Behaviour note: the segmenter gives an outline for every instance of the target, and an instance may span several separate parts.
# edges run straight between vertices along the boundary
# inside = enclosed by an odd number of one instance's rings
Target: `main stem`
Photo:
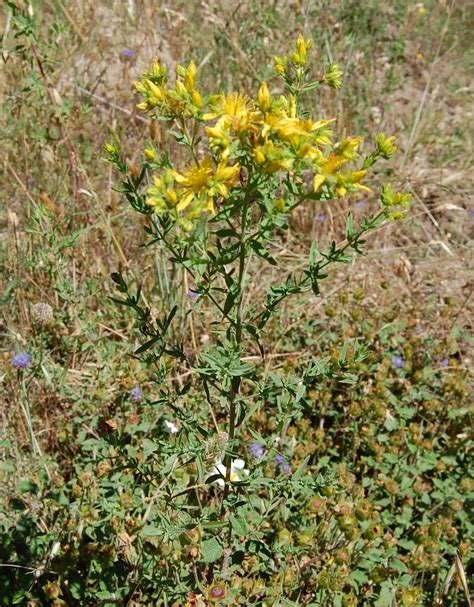
[[[236,311],[235,334],[235,340],[238,345],[242,340],[242,314],[243,292],[243,284],[245,268],[245,259],[246,247],[245,236],[247,224],[248,210],[248,203],[246,199],[243,205],[242,212],[239,259],[238,281],[239,291]],[[240,378],[235,378],[231,383],[231,388],[229,396],[229,415],[228,438],[229,443],[231,446],[235,436],[236,418],[236,399],[239,392],[240,382]],[[227,453],[223,462],[226,467],[226,475],[222,505],[221,514],[223,518],[225,512],[225,502],[228,496],[230,488],[231,466],[231,456]]]

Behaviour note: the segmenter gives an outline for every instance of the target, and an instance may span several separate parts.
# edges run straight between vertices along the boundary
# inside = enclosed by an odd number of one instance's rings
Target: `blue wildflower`
[[[469,209],[468,214],[468,215],[470,219],[474,219],[474,209]]]
[[[362,209],[366,208],[367,207],[367,203],[361,200],[355,202],[355,207]]]
[[[126,60],[130,60],[134,58],[136,54],[136,52],[134,49],[130,48],[125,48],[121,53],[121,57]]]
[[[32,360],[32,356],[26,352],[22,352],[17,354],[12,357],[11,361],[11,365],[19,369],[25,369],[30,366]]]
[[[141,400],[142,400],[143,396],[142,390],[141,390],[140,386],[135,386],[130,392],[130,396],[132,400],[137,402]]]
[[[256,459],[261,459],[263,458],[265,454],[265,450],[264,446],[258,443],[254,442],[249,444],[248,450],[251,456],[255,458]]]
[[[321,213],[318,214],[314,216],[314,220],[320,222],[324,222],[326,218],[325,214]]]
[[[400,356],[396,355],[392,357],[392,365],[395,369],[399,369],[403,368],[405,362],[404,359]]]
[[[439,362],[441,368],[447,368],[449,365],[449,359],[446,357]]]
[[[278,454],[276,454],[275,459],[276,464],[281,467],[280,468],[281,472],[285,474],[290,474],[291,472],[291,467],[290,465],[282,455]]]
[[[194,302],[197,301],[200,296],[200,294],[199,292],[192,289],[189,289],[187,292],[187,296],[190,300]]]

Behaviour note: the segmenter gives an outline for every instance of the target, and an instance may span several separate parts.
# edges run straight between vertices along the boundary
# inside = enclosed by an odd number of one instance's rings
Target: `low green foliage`
[[[16,487],[2,523],[1,561],[21,566],[1,571],[5,604],[24,604],[28,595],[44,604],[56,594],[68,604],[159,604],[165,600],[182,604],[190,590],[205,597],[216,585],[224,589],[228,602],[246,604],[345,604],[390,605],[395,595],[400,605],[425,605],[438,595],[458,549],[467,564],[473,528],[468,506],[473,496],[472,470],[468,454],[469,413],[466,374],[459,366],[454,341],[443,343],[431,337],[420,323],[404,324],[392,319],[396,313],[380,309],[367,320],[367,307],[358,292],[346,294],[321,319],[303,318],[298,331],[285,336],[285,349],[297,351],[304,345],[323,356],[317,369],[311,361],[301,362],[297,354],[267,378],[254,401],[258,405],[242,435],[240,452],[250,473],[230,497],[230,526],[224,528],[231,538],[232,551],[228,554],[219,538],[224,525],[214,511],[223,491],[203,473],[223,447],[212,433],[205,438],[196,428],[209,428],[207,408],[192,386],[184,396],[182,386],[170,392],[161,384],[143,386],[143,400],[133,401],[129,392],[122,391],[108,417],[84,417],[78,443],[82,452],[70,481],[52,485],[41,471]],[[364,341],[372,344],[365,356],[354,362],[350,350],[341,362],[339,343],[341,332],[349,344]],[[446,604],[465,604],[462,589],[450,589]],[[196,574],[202,568],[215,571],[212,583]],[[179,432],[170,434],[164,421],[179,425]],[[303,375],[306,379],[302,391],[296,380]],[[222,559],[226,557],[227,573],[222,571]],[[2,473],[12,473],[6,463]]]

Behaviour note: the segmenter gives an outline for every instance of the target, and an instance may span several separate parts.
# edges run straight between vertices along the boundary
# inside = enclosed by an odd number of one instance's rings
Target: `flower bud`
[[[266,158],[263,152],[260,148],[258,148],[254,150],[254,156],[255,160],[258,165],[262,165],[265,163],[266,159]]]
[[[259,106],[262,111],[267,111],[270,107],[271,103],[269,90],[267,85],[264,81],[260,87],[257,97]]]
[[[198,91],[194,89],[191,93],[191,97],[193,104],[197,107],[201,107],[202,105],[202,99],[201,95]]]
[[[150,80],[146,78],[145,83],[145,84],[148,90],[155,99],[159,102],[163,101],[164,99],[164,92],[163,88],[156,85]]]
[[[149,146],[145,149],[144,154],[147,160],[151,162],[155,162],[157,159],[157,154],[155,150],[150,146]]]

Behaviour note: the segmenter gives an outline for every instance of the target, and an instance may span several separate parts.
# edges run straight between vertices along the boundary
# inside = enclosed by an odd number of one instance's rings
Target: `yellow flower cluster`
[[[334,119],[313,120],[302,116],[298,106],[298,90],[289,87],[286,95],[272,96],[266,83],[262,83],[255,99],[239,93],[220,94],[203,98],[196,86],[198,72],[192,60],[187,67],[177,66],[174,86],[167,87],[168,77],[166,69],[155,61],[150,69],[134,86],[144,99],[137,107],[158,117],[175,120],[184,141],[192,151],[193,164],[181,171],[170,168],[164,169],[160,175],[154,176],[145,200],[158,214],[170,212],[187,228],[204,213],[215,214],[217,203],[225,203],[234,188],[242,188],[238,178],[244,165],[246,172],[257,173],[268,178],[280,172],[289,176],[301,188],[312,178],[313,190],[326,199],[358,190],[371,191],[361,182],[366,174],[367,163],[361,170],[342,171],[345,164],[359,159],[360,137],[347,138],[335,145],[330,126]],[[288,65],[304,73],[312,41],[299,36],[294,53],[289,57],[275,57],[276,72],[285,75]],[[378,134],[376,142],[376,155],[387,158],[395,152],[394,138]],[[337,65],[332,65],[320,81],[338,88],[342,72]],[[152,149],[147,149],[144,156],[150,160],[156,156]],[[199,130],[206,132],[207,143],[200,138]],[[203,158],[201,147],[208,148]],[[199,151],[196,144],[199,138]]]
[[[313,47],[313,41],[310,39],[305,40],[303,36],[299,35],[296,42],[295,51],[289,56],[274,56],[274,63],[276,71],[287,83],[295,78],[301,85],[307,70],[306,68],[308,61],[308,51]],[[327,71],[320,80],[307,87],[302,86],[301,90],[310,90],[320,84],[324,83],[333,88],[339,88],[342,84],[342,70],[338,64],[331,63]]]
[[[235,183],[240,171],[239,165],[227,166],[224,160],[214,169],[214,164],[210,156],[206,156],[200,164],[184,170],[180,173],[172,169],[166,169],[159,175],[152,178],[152,185],[148,188],[146,202],[154,209],[157,214],[161,214],[174,211],[179,212],[186,211],[185,215],[181,217],[181,225],[186,229],[192,229],[192,222],[199,218],[203,213],[215,214],[214,200],[218,196],[225,198],[229,195],[229,188]]]
[[[136,90],[145,100],[137,106],[140,110],[151,111],[156,109],[165,111],[171,117],[177,116],[188,117],[197,116],[203,103],[202,97],[196,86],[197,67],[192,60],[186,69],[179,64],[176,69],[176,76],[174,88],[165,88],[168,78],[167,70],[155,60],[150,71],[145,73],[142,81],[137,81],[133,83]]]

